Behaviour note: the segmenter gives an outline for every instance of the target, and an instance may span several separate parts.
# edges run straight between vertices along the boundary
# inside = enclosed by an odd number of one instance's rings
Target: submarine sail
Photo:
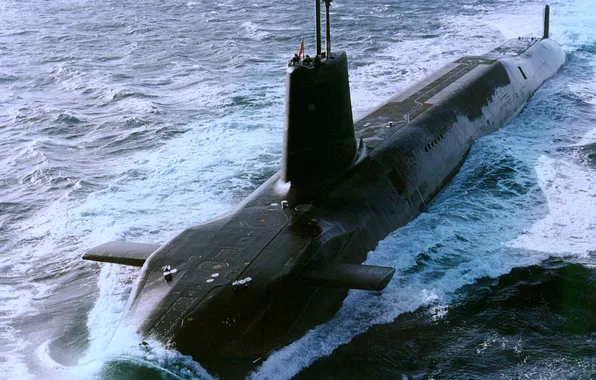
[[[321,46],[319,13],[317,12],[317,55],[313,60],[304,60],[300,62],[292,62],[287,69],[286,90],[286,108],[284,146],[282,157],[281,180],[291,184],[292,191],[299,197],[318,191],[322,183],[338,177],[352,167],[355,161],[357,146],[355,138],[349,85],[347,56],[345,52],[331,53],[329,9],[330,0],[326,0],[327,49],[325,54],[320,53]]]

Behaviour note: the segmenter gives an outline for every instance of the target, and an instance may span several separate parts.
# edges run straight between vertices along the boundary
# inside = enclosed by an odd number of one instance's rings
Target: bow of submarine
[[[339,51],[317,68],[289,67],[288,72],[290,106],[287,111],[286,146],[282,170],[262,185],[231,213],[215,220],[188,229],[154,252],[145,261],[129,303],[126,321],[138,326],[140,334],[168,343],[207,366],[220,360],[257,359],[297,338],[310,328],[327,320],[337,309],[350,288],[378,290],[385,288],[395,269],[359,265],[382,237],[413,216],[403,212],[403,221],[392,216],[402,208],[394,188],[382,173],[385,169],[356,149],[349,96],[346,54]],[[305,163],[326,163],[308,172],[302,168]],[[334,89],[340,89],[344,97],[332,96]],[[379,207],[384,203],[391,203],[392,207]],[[301,112],[304,106],[311,112]],[[336,141],[343,141],[340,149]]]
[[[293,202],[291,207],[281,207],[278,187],[279,173],[265,183],[233,212],[221,218],[186,230],[156,251],[146,260],[130,299],[124,324],[135,323],[141,336],[155,338],[189,355],[208,368],[222,362],[255,360],[297,338],[310,328],[325,321],[338,309],[350,286],[321,286],[305,277],[305,272],[316,262],[329,263],[360,264],[390,226],[383,223],[369,205],[371,192],[386,200],[396,191],[390,186],[374,185],[375,175],[366,169],[352,175],[365,187],[354,191],[358,184],[347,182],[329,196],[302,203]],[[389,280],[389,275],[377,288],[383,288]],[[164,275],[164,267],[172,274],[167,280]]]
[[[360,264],[379,241],[392,231],[414,219],[458,170],[471,146],[476,139],[497,129],[522,109],[530,95],[563,64],[566,55],[550,40],[519,40],[515,39],[480,57],[464,57],[446,66],[429,79],[415,85],[354,124],[348,111],[349,97],[323,107],[313,107],[311,100],[321,93],[320,86],[332,94],[332,88],[344,86],[347,79],[345,54],[339,53],[321,68],[293,67],[288,70],[289,96],[302,99],[288,107],[285,156],[282,170],[261,186],[233,212],[218,219],[186,230],[155,252],[146,260],[130,300],[126,320],[136,324],[141,334],[171,344],[181,352],[189,354],[208,368],[235,360],[257,359],[297,338],[310,328],[324,321],[336,311],[350,287],[321,286],[303,275],[314,262]],[[328,153],[338,136],[344,143],[334,165],[342,168],[335,177],[310,183],[310,174],[299,164],[328,159]],[[304,126],[312,126],[308,134],[324,133],[317,140],[322,148],[310,149],[309,140],[293,134],[304,130]],[[352,125],[364,148],[357,153],[350,142],[353,137],[344,124]],[[338,121],[318,112],[339,110],[345,116]],[[281,189],[279,185],[289,182],[302,185],[301,190]],[[164,276],[165,267],[172,277]]]

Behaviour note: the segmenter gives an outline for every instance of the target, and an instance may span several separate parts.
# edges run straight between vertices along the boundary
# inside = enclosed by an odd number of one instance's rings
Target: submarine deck
[[[424,80],[417,83],[407,89],[402,93],[392,98],[386,103],[355,123],[354,128],[357,139],[362,139],[367,148],[372,150],[388,137],[422,114],[434,104],[452,94],[462,84],[467,82],[478,73],[501,58],[511,56],[517,56],[523,53],[540,39],[534,38],[511,39],[489,52],[481,56],[469,56],[460,58],[455,61],[444,66]]]

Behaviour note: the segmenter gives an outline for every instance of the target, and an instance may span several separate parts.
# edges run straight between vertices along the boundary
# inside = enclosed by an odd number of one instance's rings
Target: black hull
[[[155,338],[189,355],[219,376],[233,378],[257,364],[272,351],[290,343],[334,314],[347,294],[350,280],[342,277],[343,287],[333,288],[333,275],[325,288],[313,282],[308,270],[318,265],[361,264],[382,239],[420,214],[457,172],[477,139],[500,128],[520,111],[539,86],[558,71],[566,59],[562,50],[550,39],[509,41],[481,57],[464,57],[446,66],[353,124],[347,78],[347,56],[337,52],[327,65],[290,67],[288,73],[289,94],[292,99],[287,107],[286,142],[282,170],[261,186],[233,212],[220,218],[186,230],[148,256],[130,300],[124,323],[134,323],[142,336]]]

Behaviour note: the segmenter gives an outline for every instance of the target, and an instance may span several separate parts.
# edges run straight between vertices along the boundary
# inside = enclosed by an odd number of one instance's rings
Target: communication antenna
[[[316,55],[319,56],[321,55],[321,22],[320,11],[321,13],[320,4],[320,0],[315,0],[316,9],[315,14],[316,12]]]
[[[332,0],[322,0],[325,2],[326,10],[326,57],[328,60],[331,56],[331,44],[330,25],[330,21],[329,10]]]
[[[547,5],[545,6],[544,15],[544,29],[543,38],[547,39],[548,37],[549,39],[549,23],[550,9],[549,5]]]

